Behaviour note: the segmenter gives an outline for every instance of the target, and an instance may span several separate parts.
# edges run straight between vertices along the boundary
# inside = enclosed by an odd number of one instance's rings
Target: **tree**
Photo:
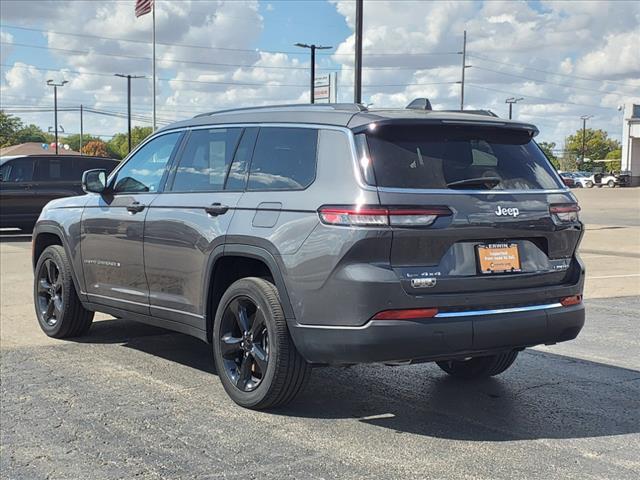
[[[128,139],[127,134],[119,133],[114,136],[107,144],[110,154],[113,157],[122,159],[128,155]],[[137,126],[132,129],[131,139],[132,137],[132,149],[136,147],[141,142],[153,132],[152,127],[141,127]]]
[[[107,157],[109,156],[106,143],[101,140],[93,140],[84,145],[82,149],[82,153],[86,155],[93,156]]]
[[[584,157],[593,160],[598,160],[606,158],[607,154],[612,151],[621,148],[620,142],[609,138],[606,131],[599,129],[595,130],[590,128],[585,130],[585,150]],[[567,152],[579,159],[582,159],[583,132],[581,128],[573,135],[568,136],[565,141]]]
[[[68,144],[71,150],[76,151],[80,151],[80,134],[71,134],[73,135],[66,136],[62,142]],[[83,146],[92,141],[103,141],[98,137],[92,136],[91,134],[83,134]]]
[[[609,152],[605,158],[610,161],[607,162],[607,166],[608,170],[613,171],[621,171],[621,166],[622,152],[621,148],[618,148]]]
[[[557,170],[561,167],[557,157],[554,155],[553,151],[556,147],[556,142],[539,142],[538,145],[543,151],[547,157]]]
[[[43,132],[39,127],[33,124],[29,124],[31,125],[24,126],[19,130],[15,134],[13,138],[13,144],[20,144],[28,142],[32,142],[47,143],[54,141],[54,136],[48,133]]]
[[[15,144],[14,140],[16,132],[20,130],[23,126],[22,122],[20,118],[6,113],[2,110],[0,110],[0,147],[8,146]]]

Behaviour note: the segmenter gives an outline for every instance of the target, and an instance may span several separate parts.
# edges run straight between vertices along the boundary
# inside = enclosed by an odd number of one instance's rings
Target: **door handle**
[[[133,214],[138,213],[144,210],[145,206],[146,205],[139,203],[141,202],[134,201],[126,207],[127,211]]]
[[[205,210],[209,215],[214,216],[222,215],[226,213],[229,209],[229,207],[216,202],[217,203],[213,203],[210,207],[205,207]]]

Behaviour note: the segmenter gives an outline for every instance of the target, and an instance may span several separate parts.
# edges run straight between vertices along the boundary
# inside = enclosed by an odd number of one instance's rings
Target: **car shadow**
[[[473,441],[508,441],[530,439],[559,439],[599,437],[640,432],[640,371],[536,350],[527,350],[519,355],[513,367],[501,376],[478,381],[463,381],[447,376],[434,363],[397,367],[378,365],[364,365],[345,368],[315,368],[307,386],[291,405],[267,413],[290,417],[333,420],[353,420],[392,430],[398,434],[415,434],[439,438]],[[210,373],[215,373],[210,346],[195,338],[158,328],[119,319],[95,322],[87,336],[77,340],[88,343],[115,343]]]

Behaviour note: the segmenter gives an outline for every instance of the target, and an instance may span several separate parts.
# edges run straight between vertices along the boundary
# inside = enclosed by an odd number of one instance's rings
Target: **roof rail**
[[[260,110],[266,111],[283,110],[328,110],[340,111],[356,113],[368,110],[363,104],[347,103],[328,103],[326,104],[287,104],[238,108],[221,110],[203,113],[197,115],[192,118],[197,118],[222,114]]]

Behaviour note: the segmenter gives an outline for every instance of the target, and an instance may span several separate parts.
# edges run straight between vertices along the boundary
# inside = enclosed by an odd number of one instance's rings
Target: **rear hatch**
[[[579,269],[574,254],[582,234],[582,226],[577,217],[577,203],[533,139],[535,130],[509,125],[490,126],[486,122],[438,125],[391,121],[364,129],[356,138],[366,160],[360,162],[366,182],[377,186],[381,205],[389,209],[393,233],[390,262],[409,294],[440,293],[468,293],[550,286],[573,282]],[[415,221],[393,222],[393,210],[401,211],[404,219],[414,208],[418,213]]]

